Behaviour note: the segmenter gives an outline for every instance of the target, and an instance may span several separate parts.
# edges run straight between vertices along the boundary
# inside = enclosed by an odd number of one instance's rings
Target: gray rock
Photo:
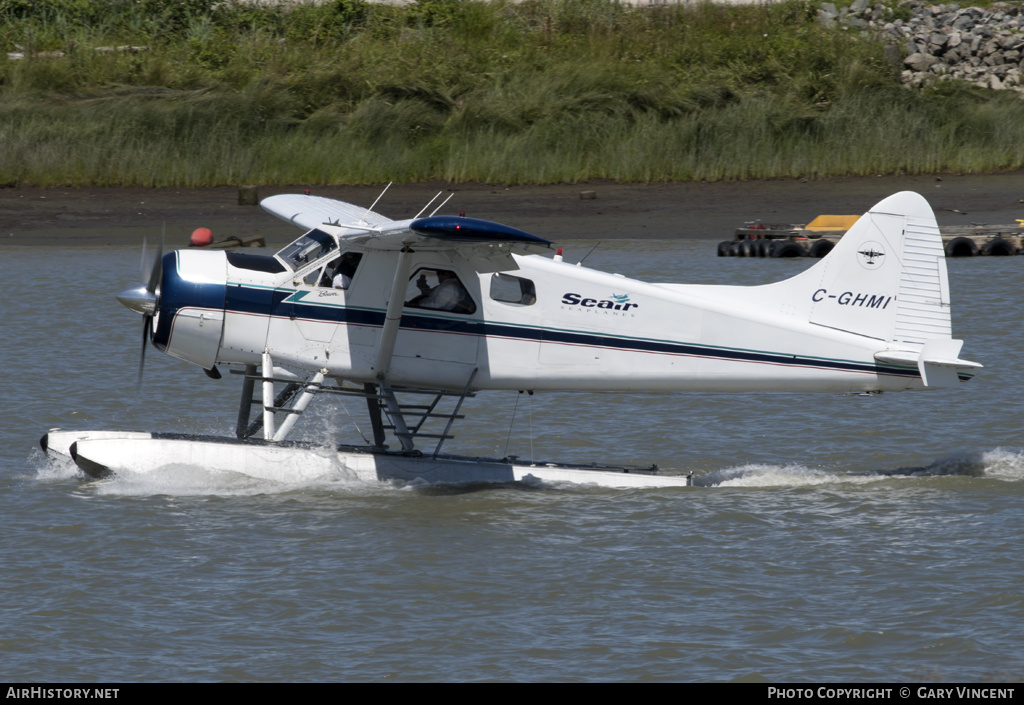
[[[1005,51],[1020,50],[1024,45],[1024,35],[1018,34],[1011,34],[1004,37],[1000,38],[999,43],[1001,48]]]
[[[952,24],[952,28],[963,31],[967,31],[975,25],[975,21],[970,15],[960,15]]]
[[[921,72],[928,70],[931,66],[939,61],[936,57],[925,53],[916,53],[909,56],[904,60],[904,64],[913,70]]]
[[[901,81],[908,86],[922,85],[926,80],[960,80],[999,90],[1012,89],[1024,94],[1024,82],[1021,72],[1024,67],[1024,4],[1019,0],[1015,3],[996,3],[988,9],[947,4],[926,4],[917,0],[906,0],[897,11],[911,11],[909,20],[892,19],[893,9],[879,3],[872,6],[869,0],[856,0],[846,9],[837,9],[834,3],[822,3],[818,12],[819,22],[832,26],[837,20],[848,29],[878,38],[885,43],[884,57],[895,66],[902,66]],[[907,56],[901,63],[900,54]]]

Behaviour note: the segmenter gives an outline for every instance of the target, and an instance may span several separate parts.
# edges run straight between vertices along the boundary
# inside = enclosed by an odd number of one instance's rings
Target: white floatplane
[[[970,378],[979,364],[958,358],[963,341],[952,338],[946,262],[934,214],[923,196],[906,191],[887,198],[868,211],[824,259],[789,280],[753,287],[647,283],[563,262],[548,241],[505,225],[461,216],[429,215],[394,222],[370,209],[311,195],[279,195],[262,201],[264,210],[304,229],[305,234],[273,255],[189,249],[143,257],[143,284],[116,297],[144,317],[143,354],[148,340],[160,351],[198,366],[217,379],[221,364],[244,376],[235,438],[115,431],[51,431],[41,441],[50,454],[70,456],[90,477],[183,464],[260,476],[285,471],[300,477],[341,469],[361,479],[440,482],[570,481],[620,487],[687,485],[688,477],[639,468],[603,468],[441,454],[465,398],[484,390],[785,391],[872,393],[952,386]],[[286,438],[311,401],[337,395],[365,398],[374,437],[371,445],[324,448]]]

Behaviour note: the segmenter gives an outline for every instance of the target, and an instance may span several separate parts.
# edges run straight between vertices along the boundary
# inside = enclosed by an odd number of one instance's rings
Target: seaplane
[[[92,479],[124,472],[142,473],[180,464],[265,478],[291,472],[298,478],[339,471],[359,480],[407,483],[564,482],[628,488],[690,485],[691,477],[650,467],[608,467],[442,454],[467,398],[492,390],[545,391],[787,391],[867,394],[952,387],[971,378],[980,364],[959,358],[963,341],[952,338],[946,261],[934,213],[922,195],[906,191],[887,197],[865,213],[826,257],[793,277],[766,285],[742,286],[648,283],[568,263],[548,240],[499,223],[424,209],[411,219],[392,220],[369,208],[306,194],[271,196],[261,208],[304,231],[301,236],[273,255],[195,248],[143,254],[143,282],[117,295],[117,300],[143,317],[143,356],[148,345],[220,379],[222,367],[241,376],[241,398],[234,437],[140,431],[50,431],[40,441],[47,454],[71,459]],[[287,438],[312,402],[340,398],[365,402],[373,437],[361,445],[323,445]]]

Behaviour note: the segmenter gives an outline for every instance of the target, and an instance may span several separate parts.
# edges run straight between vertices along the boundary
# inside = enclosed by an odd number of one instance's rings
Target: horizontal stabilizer
[[[984,367],[978,363],[958,358],[963,341],[947,338],[936,338],[926,341],[920,352],[904,350],[891,350],[875,353],[874,357],[878,362],[894,364],[916,364],[926,387],[952,387],[959,381],[958,369],[978,369]]]

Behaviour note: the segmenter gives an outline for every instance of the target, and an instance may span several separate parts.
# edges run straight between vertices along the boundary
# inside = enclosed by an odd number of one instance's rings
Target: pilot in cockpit
[[[340,289],[347,289],[349,286],[361,259],[361,254],[349,252],[343,255],[339,260],[333,272],[332,284],[333,288]]]

